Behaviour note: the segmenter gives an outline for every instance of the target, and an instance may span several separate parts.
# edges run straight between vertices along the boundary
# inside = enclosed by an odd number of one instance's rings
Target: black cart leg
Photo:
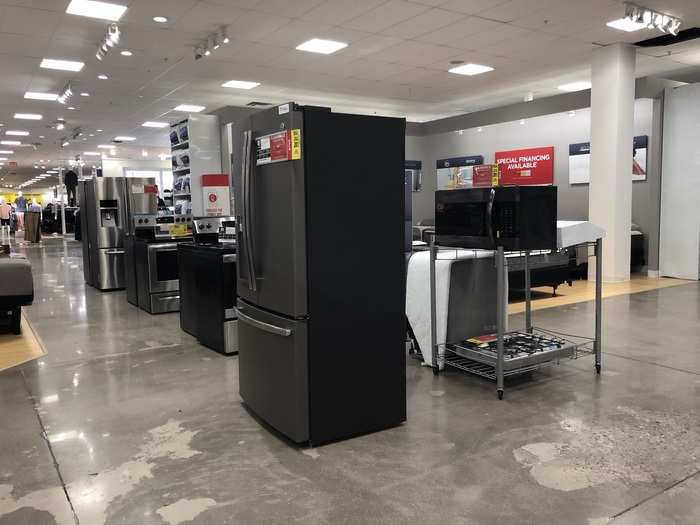
[[[21,307],[16,307],[12,309],[12,332],[17,335],[21,335]]]
[[[498,399],[501,400],[503,399],[504,394],[504,390],[499,389],[498,392]]]

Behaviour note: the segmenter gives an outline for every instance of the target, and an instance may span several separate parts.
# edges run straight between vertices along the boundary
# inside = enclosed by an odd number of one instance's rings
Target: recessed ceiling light
[[[14,153],[14,151],[12,150],[0,150],[0,154],[5,155],[13,155]]]
[[[66,13],[69,14],[94,18],[115,22],[119,20],[127,9],[127,6],[99,1],[89,0],[72,0],[66,9]]]
[[[104,131],[101,129],[98,129],[95,131],[99,133],[102,132]]]
[[[146,150],[142,150],[142,155],[143,157],[147,157],[148,155],[148,151]]]
[[[13,115],[15,119],[26,120],[40,120],[44,117],[42,115],[38,114],[21,113],[17,113]]]
[[[329,40],[314,38],[301,44],[296,47],[297,50],[310,52],[324,54],[331,54],[336,52],[343,48],[348,47],[347,43]]]
[[[569,92],[574,92],[589,89],[591,89],[591,83],[586,81],[581,81],[577,82],[574,82],[558,86],[558,90]]]
[[[167,122],[147,121],[142,124],[143,127],[154,128],[164,128],[169,126],[169,123]]]
[[[82,70],[84,66],[83,62],[63,60],[53,59],[48,59],[44,58],[40,65],[41,68],[58,70],[67,71],[78,72]]]
[[[101,74],[102,75],[98,75],[98,79],[103,80],[107,80],[110,78],[107,75]]]
[[[164,16],[154,16],[152,20],[158,23],[166,23],[168,22],[168,18]]]
[[[232,80],[222,84],[222,87],[232,88],[239,89],[244,89],[246,90],[254,88],[261,84],[257,82],[248,81]]]
[[[19,141],[4,140],[0,141],[0,145],[17,146],[23,144]]]
[[[88,156],[100,156],[100,153],[98,152],[93,152],[87,151],[83,153],[83,155]]]
[[[104,149],[111,149],[115,147],[112,145],[98,145],[97,148]]]
[[[647,25],[643,23],[635,22],[627,18],[622,18],[620,19],[614,20],[607,23],[606,26],[619,30],[627,32],[632,32],[643,29],[647,27]]]
[[[469,63],[455,67],[448,70],[451,73],[463,75],[472,76],[489,72],[494,70],[493,67],[477,64]]]
[[[134,54],[130,51],[128,50],[124,50],[119,53],[123,56],[129,57],[133,55]]]
[[[37,100],[56,101],[59,95],[58,94],[50,93],[27,92],[23,95],[25,99]]]
[[[191,105],[187,104],[183,104],[174,108],[174,111],[186,112],[190,112],[195,113],[200,112],[207,108],[204,107],[206,106]]]
[[[0,161],[6,161],[9,159],[5,157],[0,157]]]
[[[28,136],[30,133],[27,131],[13,130],[9,130],[5,132],[6,135],[13,136]]]
[[[75,110],[76,108],[72,106],[70,106],[66,109],[71,110]]]
[[[91,95],[87,92],[83,92],[79,94],[81,95],[80,96],[84,97],[88,97]]]
[[[113,139],[116,141],[125,142],[129,142],[134,141],[137,139],[135,137],[125,136],[118,136]]]

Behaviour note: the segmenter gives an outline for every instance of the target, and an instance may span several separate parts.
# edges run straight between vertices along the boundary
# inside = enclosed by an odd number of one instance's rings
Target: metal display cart
[[[437,343],[436,264],[440,250],[433,237],[430,247],[430,291],[432,368],[435,375],[439,375],[440,365],[452,367],[496,381],[498,398],[503,399],[505,377],[522,374],[559,363],[561,359],[577,359],[584,355],[593,355],[597,374],[601,372],[602,272],[602,237],[584,244],[593,248],[596,261],[595,296],[595,325],[593,338],[560,333],[555,331],[533,326],[531,301],[530,272],[533,265],[530,259],[530,251],[519,252],[521,261],[509,264],[522,264],[525,276],[525,330],[506,332],[508,297],[507,283],[509,262],[502,246],[493,253],[497,276],[497,331],[494,342],[486,343],[472,343],[468,341]],[[449,247],[443,247],[444,251],[456,249]]]

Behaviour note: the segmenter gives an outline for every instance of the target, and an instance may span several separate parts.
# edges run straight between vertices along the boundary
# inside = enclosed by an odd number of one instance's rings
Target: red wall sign
[[[554,181],[553,171],[554,155],[554,147],[546,147],[497,152],[495,154],[495,161],[500,167],[502,185],[551,185]]]

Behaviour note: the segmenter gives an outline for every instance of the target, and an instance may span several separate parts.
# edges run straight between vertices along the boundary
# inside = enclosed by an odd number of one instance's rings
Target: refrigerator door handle
[[[260,321],[248,316],[242,312],[240,308],[237,309],[237,319],[251,326],[272,334],[284,337],[288,337],[292,335],[292,330],[290,329],[281,327]]]
[[[251,229],[252,215],[252,188],[251,172],[252,160],[252,130],[244,131],[243,152],[242,158],[243,164],[243,199],[244,203],[243,218],[243,234],[245,245],[245,250],[248,273],[248,286],[251,291],[257,291],[257,278],[255,272],[255,261],[254,254],[253,237]]]

